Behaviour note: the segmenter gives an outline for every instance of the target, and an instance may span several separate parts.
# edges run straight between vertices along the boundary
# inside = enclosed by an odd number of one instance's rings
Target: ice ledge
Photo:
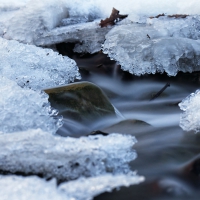
[[[13,173],[18,172],[26,174],[41,174],[45,177],[55,177],[60,180],[76,179],[81,176],[95,176],[109,172],[116,174],[123,173],[125,174],[130,172],[128,163],[136,158],[137,154],[132,148],[136,141],[135,137],[129,135],[113,134],[106,136],[96,136],[82,137],[78,139],[68,137],[64,138],[59,136],[55,136],[37,129],[39,130],[31,130],[24,132],[8,134],[0,134],[0,170]]]
[[[115,176],[108,174],[90,178],[81,178],[75,181],[72,181],[62,184],[57,188],[55,180],[50,181],[48,182],[44,180],[34,176],[25,178],[16,176],[0,176],[0,185],[1,189],[0,192],[1,200],[12,200],[25,199],[34,200],[38,199],[47,200],[51,199],[52,200],[82,200],[91,199],[101,193],[111,191],[115,188],[123,186],[127,187],[131,185],[138,184],[144,181],[144,177],[136,175],[115,175]]]

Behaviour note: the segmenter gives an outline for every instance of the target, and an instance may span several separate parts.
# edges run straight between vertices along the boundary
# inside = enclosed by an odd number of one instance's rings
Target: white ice
[[[0,38],[0,54],[2,58],[0,65],[0,74],[12,80],[17,82],[21,87],[25,87],[35,89],[33,90],[40,89],[65,84],[74,81],[75,78],[80,78],[80,74],[79,74],[77,65],[73,60],[65,56],[65,57],[62,56],[50,49],[45,49],[41,48],[31,45],[22,44],[16,41],[11,41]]]
[[[77,180],[64,183],[59,186],[59,189],[77,200],[81,200],[92,199],[96,196],[104,192],[111,192],[114,188],[118,188],[122,186],[129,187],[129,186],[134,184],[138,184],[144,181],[144,177],[133,174],[131,175],[118,175],[104,174],[106,175],[102,175],[95,177],[87,178],[81,178]]]
[[[113,134],[106,136],[96,136],[82,137],[77,139],[69,137],[65,138],[47,133],[38,129],[36,130],[30,130],[18,133],[6,134],[0,134],[0,170],[6,171],[14,173],[19,172],[26,174],[41,174],[46,177],[55,177],[62,180],[75,179],[81,176],[89,177],[90,176],[95,176],[109,172],[114,174],[131,173],[128,163],[136,158],[136,153],[132,148],[136,141],[135,137],[129,135]]]
[[[39,91],[35,91],[28,89],[24,89],[19,86],[14,82],[4,77],[0,76],[0,91],[1,95],[0,102],[0,132],[4,133],[8,133],[22,131],[36,128],[40,128],[44,131],[48,131],[50,133],[55,133],[61,125],[61,119],[57,118],[57,119],[53,118],[56,117],[56,111],[52,109],[48,101],[48,95]]]
[[[116,60],[121,65],[122,69],[128,71],[133,74],[139,75],[147,73],[166,72],[171,76],[175,76],[178,71],[189,72],[198,71],[200,66],[200,41],[195,39],[199,39],[200,18],[196,16],[191,16],[185,19],[173,19],[166,17],[159,19],[147,20],[147,23],[138,24],[134,23],[119,25],[113,28],[106,36],[106,40],[103,46],[103,52],[109,55],[110,58]]]
[[[131,185],[138,184],[144,181],[144,177],[135,175],[117,175],[113,176],[108,174],[90,178],[81,178],[75,181],[71,181],[67,183],[63,183],[57,188],[55,180],[48,181],[48,182],[44,180],[34,176],[30,177],[8,176],[4,176],[0,177],[0,185],[1,189],[0,192],[1,200],[34,200],[38,199],[45,200],[81,200],[92,199],[97,195],[104,192],[111,191],[115,188],[123,186],[127,187]]]
[[[4,1],[0,2],[0,8],[3,11],[0,15],[0,35],[5,38],[10,39],[14,39],[24,43],[35,44],[35,40],[41,37],[42,34],[48,32],[54,28],[66,23],[62,21],[64,20],[68,22],[71,21],[83,22],[88,20],[100,18],[104,18],[109,16],[113,7],[115,7],[120,10],[122,14],[132,14],[141,16],[142,15],[148,16],[155,15],[162,13],[173,14],[200,14],[200,3],[195,0],[191,0],[190,2],[186,2],[183,0],[170,0],[166,2],[161,1],[157,0],[137,0],[131,1],[125,0],[112,0],[108,1],[96,0],[76,0],[72,1],[66,0],[62,0],[58,1],[54,0],[42,0],[44,1],[36,0],[20,0],[17,4],[17,2],[13,0],[9,0],[5,2]],[[6,12],[10,7],[11,11],[13,6],[13,12]],[[67,20],[72,17],[72,20]]]
[[[180,109],[184,112],[181,114],[180,121],[180,125],[183,130],[188,131],[193,131],[196,133],[200,132],[200,90],[198,90],[194,93],[193,93],[187,97],[183,100],[182,101],[179,105]]]

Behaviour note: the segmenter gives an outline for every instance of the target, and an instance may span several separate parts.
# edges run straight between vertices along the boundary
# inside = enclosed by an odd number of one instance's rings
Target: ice
[[[147,24],[133,24],[119,25],[113,28],[106,36],[106,40],[102,47],[104,53],[109,55],[110,58],[115,60],[121,65],[122,69],[136,75],[140,75],[148,73],[165,72],[171,76],[175,76],[179,70],[180,71],[187,72],[198,71],[200,66],[200,41],[187,38],[185,38],[186,36],[195,37],[197,40],[199,36],[199,29],[196,30],[196,35],[191,35],[195,32],[195,28],[191,28],[192,24],[188,26],[192,20],[195,24],[196,18],[189,20],[176,20],[172,21],[166,17],[164,22],[161,27],[161,23]],[[183,35],[181,28],[189,30],[187,35],[186,31]],[[185,24],[185,27],[182,25]]]
[[[61,119],[57,118],[56,120],[56,111],[52,109],[48,101],[48,95],[43,92],[34,91],[29,89],[23,89],[15,83],[15,82],[3,77],[0,77],[0,91],[1,95],[0,102],[0,132],[4,133],[8,133],[22,131],[27,130],[33,128],[39,128],[50,133],[55,133],[61,125]]]
[[[29,177],[23,178],[25,177],[13,176],[4,176],[0,177],[0,185],[1,189],[0,192],[1,200],[34,200],[38,199],[47,200],[51,199],[52,200],[81,200],[92,199],[97,195],[104,192],[109,191],[117,187],[124,186],[128,187],[129,185],[138,184],[143,181],[144,181],[144,177],[135,175],[130,176],[128,175],[117,175],[113,176],[108,174],[100,176],[91,178],[82,178],[75,181],[71,181],[67,183],[62,184],[57,188],[55,180],[48,181],[48,182],[35,176]]]
[[[131,147],[137,142],[135,137],[129,135],[111,134],[107,136],[96,136],[82,137],[77,139],[69,137],[65,138],[44,132],[39,129],[37,130],[30,130],[18,133],[6,134],[0,134],[0,170],[13,173],[18,172],[25,174],[39,174],[45,177],[55,177],[60,180],[76,179],[81,176],[89,177],[90,176],[95,176],[109,172],[114,174],[131,173],[128,163],[136,158],[136,153]]]
[[[0,188],[1,186],[0,194],[1,200],[37,200],[35,199],[42,200],[72,200],[71,198],[67,198],[67,196],[62,192],[58,191],[56,186],[55,181],[46,182],[46,181],[35,176],[36,177],[29,177],[27,178],[15,176],[4,176],[0,177]]]
[[[191,15],[193,16],[188,16],[185,18],[179,18],[175,19],[173,16],[172,18],[165,16],[166,17],[152,18],[154,19],[147,18],[147,23],[154,27],[158,32],[166,32],[168,36],[173,37],[181,37],[188,38],[196,40],[200,39],[200,16],[198,15]]]
[[[86,52],[93,53],[97,52],[102,49],[101,48],[101,44],[105,41],[105,36],[111,28],[100,28],[99,23],[99,21],[93,21],[95,22],[83,23],[77,24],[59,28],[54,29],[51,31],[47,33],[45,33],[39,38],[35,42],[36,45],[41,46],[45,46],[63,42],[72,42],[77,43],[74,50],[76,52]]]
[[[127,187],[133,184],[138,184],[144,181],[144,177],[143,176],[133,175],[116,175],[107,174],[99,176],[88,178],[81,178],[75,181],[71,181],[67,183],[64,183],[59,186],[59,189],[77,200],[81,200],[92,199],[96,196],[104,192],[110,192],[115,188],[117,188],[123,186]]]
[[[199,113],[200,107],[200,90],[198,90],[194,93],[193,93],[187,97],[183,100],[182,101],[179,105],[180,109],[184,112],[181,114],[180,121],[180,126],[183,130],[188,131],[195,131],[195,133],[196,133],[200,132],[200,111]]]
[[[0,68],[0,73],[1,75],[17,82],[21,87],[25,87],[30,88],[36,90],[36,89],[41,90],[41,89],[51,87],[68,83],[74,81],[75,78],[80,78],[79,71],[78,73],[78,68],[75,62],[67,57],[64,57],[53,51],[54,50],[40,48],[35,46],[31,45],[22,44],[16,41],[11,41],[0,38],[0,54],[3,59],[1,59]]]
[[[27,6],[22,7],[18,10],[15,13],[7,22],[6,18],[3,22],[4,23],[6,27],[4,31],[3,37],[7,39],[12,39],[17,40],[24,43],[34,44],[34,40],[38,37],[44,32],[50,30],[55,27],[58,26],[61,20],[62,19],[68,15],[67,9],[66,9],[62,0],[60,1],[50,0],[38,1],[40,0],[36,0],[34,1],[28,1],[26,5]]]

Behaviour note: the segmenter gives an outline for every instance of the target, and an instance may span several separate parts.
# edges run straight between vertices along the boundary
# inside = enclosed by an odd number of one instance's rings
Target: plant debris
[[[182,14],[178,14],[170,15],[166,15],[163,13],[164,14],[160,14],[154,17],[149,17],[150,19],[157,18],[164,16],[166,16],[170,18],[185,18],[190,15]]]
[[[182,14],[176,14],[174,15],[168,15],[168,17],[173,18],[185,18],[190,15]]]
[[[112,12],[109,18],[104,19],[106,20],[101,20],[100,24],[98,24],[102,27],[105,27],[115,25],[115,23],[127,17],[129,15],[122,15],[118,13],[121,12],[116,9],[114,8],[113,7]]]
[[[150,100],[150,101],[155,99],[161,95],[167,87],[170,87],[170,83],[167,83],[161,90],[154,95],[152,97]]]

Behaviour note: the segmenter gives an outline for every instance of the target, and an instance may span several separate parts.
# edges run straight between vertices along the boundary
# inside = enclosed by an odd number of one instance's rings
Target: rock
[[[75,121],[86,122],[86,123],[92,121],[105,117],[112,116],[110,115],[115,115],[115,112],[113,107],[106,96],[101,89],[97,86],[89,82],[80,82],[78,83],[74,83],[64,86],[50,89],[46,89],[45,91],[49,96],[49,100],[52,106],[53,107],[57,109],[61,115],[65,118],[69,118],[75,120]]]
[[[124,134],[138,135],[142,133],[145,133],[150,130],[154,128],[149,124],[143,121],[137,120],[124,120],[102,130],[103,132],[110,133],[116,132]]]

